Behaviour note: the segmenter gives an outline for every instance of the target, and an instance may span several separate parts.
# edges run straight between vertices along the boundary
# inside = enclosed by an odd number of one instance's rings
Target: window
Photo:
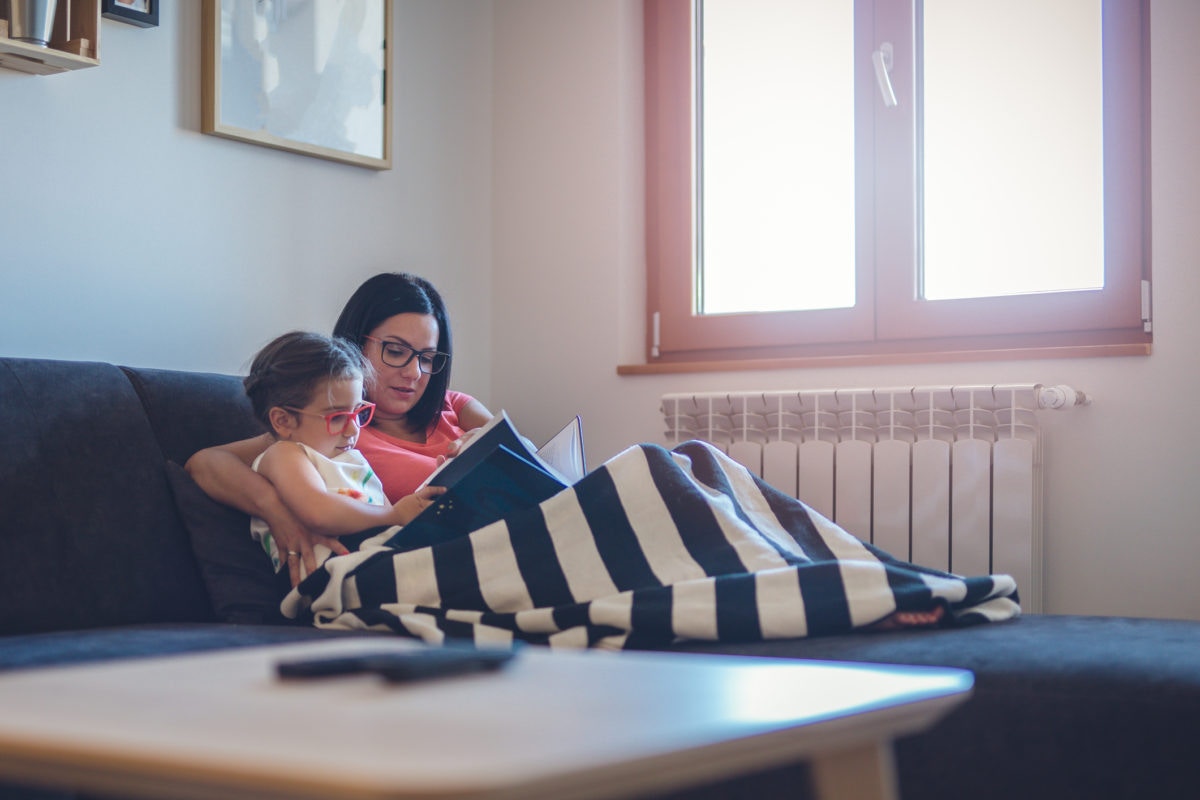
[[[1149,352],[1145,80],[1143,0],[845,0],[645,0],[647,177],[648,341],[651,363],[820,356],[945,358],[956,353],[1039,351],[1056,355]]]

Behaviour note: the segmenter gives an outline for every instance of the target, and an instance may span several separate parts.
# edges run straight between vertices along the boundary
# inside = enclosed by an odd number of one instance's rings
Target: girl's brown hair
[[[310,403],[317,388],[325,381],[352,379],[367,380],[372,368],[359,349],[344,339],[327,337],[316,333],[296,331],[279,336],[260,350],[253,360],[243,385],[257,419],[269,431],[273,430],[268,416],[273,407],[303,408]]]

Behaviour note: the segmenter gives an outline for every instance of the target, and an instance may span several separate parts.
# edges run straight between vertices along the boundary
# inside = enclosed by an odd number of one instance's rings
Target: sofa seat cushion
[[[1015,687],[1034,679],[1043,686],[1057,682],[1060,691],[1087,694],[1124,691],[1136,684],[1143,699],[1173,704],[1186,700],[1189,711],[1200,712],[1200,621],[1046,614],[1023,616],[1011,621],[963,628],[921,629],[748,643],[687,642],[672,646],[672,650],[716,653],[956,667],[974,671],[978,687],[1009,685]]]
[[[170,655],[232,648],[270,645],[337,636],[378,636],[383,634],[361,631],[324,631],[310,626],[236,625],[217,623],[174,623],[101,628],[84,631],[68,631],[5,637],[0,648],[0,671],[128,658]]]
[[[1075,616],[1033,615],[1006,622],[961,629],[917,630],[740,644],[688,643],[671,648],[677,651],[956,667],[972,670],[976,679],[974,696],[927,732],[896,743],[902,795],[931,800],[955,798],[1175,798],[1194,797],[1200,782],[1200,762],[1195,756],[1200,708],[1200,621]]]

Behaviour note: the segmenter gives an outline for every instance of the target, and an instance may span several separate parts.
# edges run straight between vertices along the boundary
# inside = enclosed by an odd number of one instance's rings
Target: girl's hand
[[[429,485],[419,489],[415,492],[398,500],[393,505],[393,517],[395,524],[402,525],[407,524],[426,508],[433,504],[438,496],[445,493],[447,487]]]

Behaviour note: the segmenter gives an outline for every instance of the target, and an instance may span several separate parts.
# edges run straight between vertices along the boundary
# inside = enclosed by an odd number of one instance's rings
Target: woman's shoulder
[[[466,405],[475,399],[468,394],[451,390],[447,390],[444,406],[448,409],[452,410],[456,413],[460,412]]]

